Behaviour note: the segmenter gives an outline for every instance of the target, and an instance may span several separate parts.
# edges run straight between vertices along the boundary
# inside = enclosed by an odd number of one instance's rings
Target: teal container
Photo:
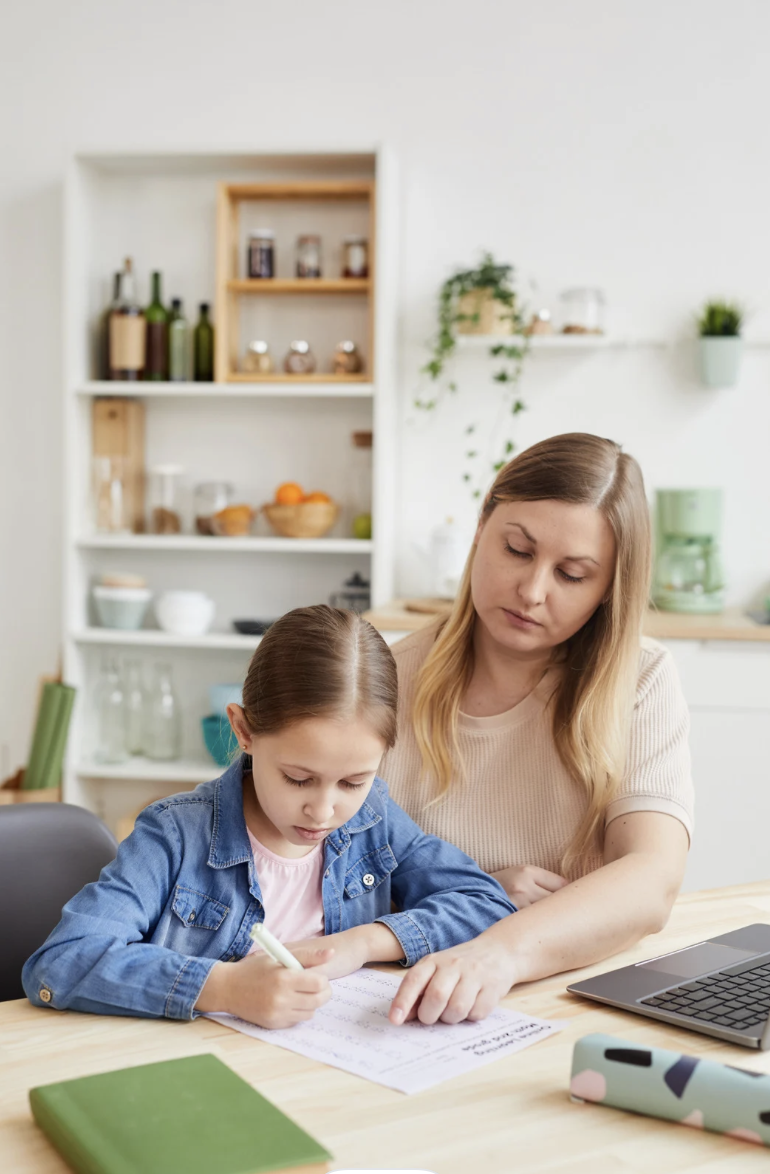
[[[703,383],[709,388],[722,389],[734,387],[738,381],[742,353],[743,341],[740,336],[702,336],[699,341],[700,372]]]
[[[229,766],[237,755],[239,744],[227,718],[217,714],[211,714],[201,719],[201,724],[204,742],[208,752],[217,765],[223,767]]]

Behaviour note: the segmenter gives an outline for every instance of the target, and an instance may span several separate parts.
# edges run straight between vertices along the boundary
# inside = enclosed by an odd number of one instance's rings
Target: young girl
[[[66,904],[60,924],[24,966],[22,980],[30,1001],[36,1005],[90,1012],[189,1019],[205,1011],[228,1012],[265,1027],[285,1027],[307,1018],[330,997],[329,978],[344,975],[371,961],[400,961],[409,967],[425,955],[466,941],[515,910],[500,886],[459,849],[423,832],[388,796],[387,785],[375,775],[382,756],[396,742],[397,676],[392,654],[378,633],[355,613],[319,606],[290,611],[270,628],[254,654],[243,690],[243,706],[231,705],[227,713],[244,754],[217,780],[149,805],[102,875]],[[262,922],[293,950],[306,969],[300,973],[280,966],[252,946],[250,928]]]

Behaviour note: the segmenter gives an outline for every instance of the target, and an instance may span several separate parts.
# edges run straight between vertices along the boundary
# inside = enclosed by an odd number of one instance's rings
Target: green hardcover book
[[[289,1174],[319,1174],[328,1170],[329,1152],[213,1055],[206,1054],[134,1067],[30,1089],[29,1098],[34,1118],[71,1168],[81,1174],[267,1174],[276,1170]]]
[[[24,789],[37,789],[41,787],[56,729],[58,716],[63,702],[63,694],[58,684],[49,682],[44,685],[39,706],[28,762],[24,777]]]
[[[54,788],[60,785],[62,767],[68,736],[70,723],[76,692],[74,687],[62,684],[55,687],[60,691],[61,698],[56,715],[56,722],[48,755],[43,771],[40,784],[40,788]]]

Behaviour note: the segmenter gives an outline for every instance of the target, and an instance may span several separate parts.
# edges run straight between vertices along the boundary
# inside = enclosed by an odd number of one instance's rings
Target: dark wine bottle
[[[121,271],[114,273],[112,299],[103,312],[98,322],[96,364],[97,370],[97,378],[101,380],[110,380],[110,346],[109,342],[110,326],[110,316],[119,303],[120,293]]]
[[[146,321],[143,311],[136,301],[132,261],[129,256],[125,261],[120,281],[120,292],[118,300],[111,310],[109,324],[110,380],[138,380],[143,378],[146,347]]]
[[[195,381],[211,382],[214,377],[214,328],[209,319],[209,303],[200,303],[200,316],[194,332],[194,375]]]
[[[161,273],[155,270],[152,274],[152,300],[145,312],[147,324],[147,352],[145,368],[145,379],[153,381],[167,381],[169,377],[168,322],[168,314],[162,303],[161,286]]]

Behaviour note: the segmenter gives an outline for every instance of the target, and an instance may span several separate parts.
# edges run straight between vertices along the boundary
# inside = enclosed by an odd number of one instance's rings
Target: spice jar
[[[344,238],[344,257],[343,278],[367,278],[369,274],[368,263],[368,242],[366,237],[359,235],[349,235]]]
[[[260,374],[266,374],[274,371],[274,365],[266,340],[254,340],[248,344],[242,363],[242,368],[245,373]]]
[[[340,375],[360,373],[363,369],[363,360],[355,342],[348,340],[339,342],[333,356],[333,373]]]
[[[268,229],[259,229],[249,235],[247,251],[247,273],[249,278],[258,279],[269,279],[274,277],[275,267],[275,235],[273,231]]]
[[[195,524],[197,532],[203,535],[213,535],[217,533],[214,522],[214,515],[225,509],[232,503],[234,492],[232,484],[222,481],[210,481],[196,485],[194,492],[194,502]]]
[[[149,471],[149,483],[147,529],[150,533],[166,535],[180,533],[182,528],[179,500],[180,490],[180,479],[184,472],[180,466],[168,464],[153,467]]]
[[[127,501],[125,459],[120,456],[100,456],[93,459],[93,497],[95,530],[99,533],[128,533],[132,530]]]
[[[317,235],[302,235],[298,237],[297,244],[296,277],[304,279],[319,279],[321,275],[321,238]]]
[[[287,373],[300,375],[313,373],[316,368],[316,360],[309,347],[308,341],[298,340],[292,342],[284,361],[284,369]]]

